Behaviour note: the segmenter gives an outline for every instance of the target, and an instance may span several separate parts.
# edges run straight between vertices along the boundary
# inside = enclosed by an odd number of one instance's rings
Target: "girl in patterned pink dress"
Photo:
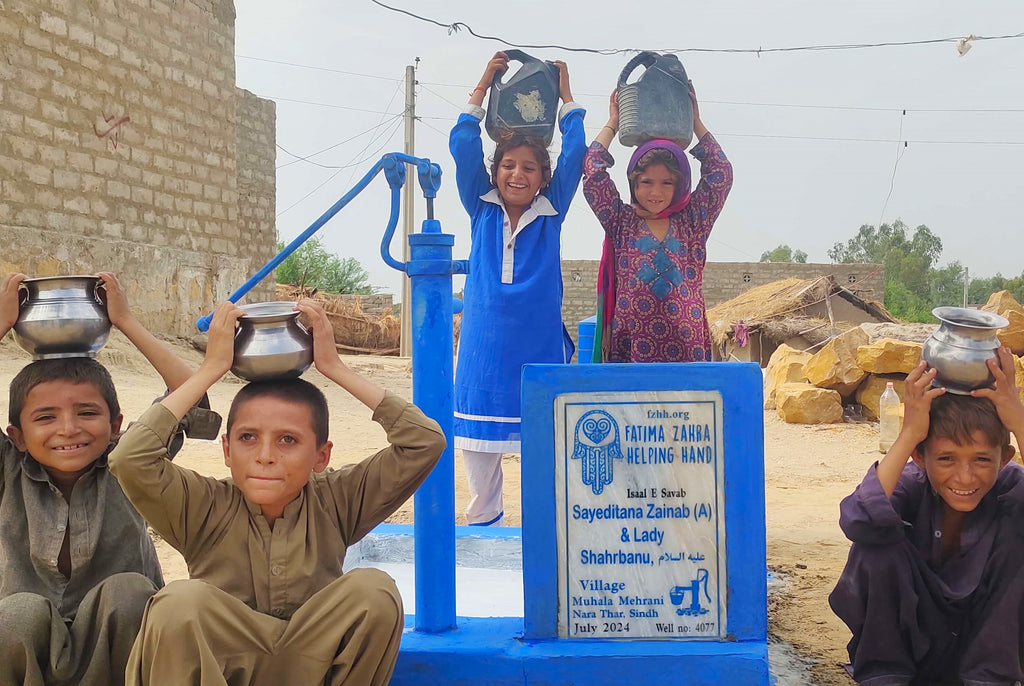
[[[602,362],[682,362],[711,360],[710,339],[702,290],[703,269],[706,259],[706,242],[733,183],[732,166],[700,118],[696,99],[691,85],[694,136],[699,140],[690,153],[700,162],[701,179],[691,194],[690,189],[690,166],[681,147],[668,140],[652,140],[636,148],[627,167],[630,189],[630,204],[623,203],[607,169],[615,163],[607,149],[618,129],[618,107],[615,93],[611,99],[609,119],[587,151],[584,161],[584,194],[606,233],[602,269],[603,329],[600,334]]]

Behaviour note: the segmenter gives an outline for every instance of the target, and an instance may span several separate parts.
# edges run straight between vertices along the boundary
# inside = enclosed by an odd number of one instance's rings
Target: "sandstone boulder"
[[[1024,354],[1024,314],[1015,310],[1009,310],[1001,314],[1009,320],[1009,326],[999,331],[997,335],[1001,343],[1010,348],[1013,353],[1019,355]]]
[[[980,309],[1006,316],[1005,313],[1009,311],[1015,311],[1024,314],[1024,306],[1017,302],[1011,293],[1007,290],[1003,290],[991,294],[985,305],[983,305]]]
[[[890,374],[895,373],[906,374],[913,370],[920,360],[922,347],[921,343],[888,339],[883,339],[857,348],[857,364],[864,371],[873,374]]]
[[[864,416],[874,421],[879,421],[879,402],[881,394],[885,391],[887,382],[892,382],[902,404],[904,399],[905,383],[903,375],[880,375],[870,374],[856,391],[855,396],[856,401],[863,407]]]
[[[1009,320],[1009,326],[1003,329],[997,334],[1001,343],[1009,348],[1017,355],[1024,354],[1024,306],[1017,302],[1009,291],[1003,290],[991,294],[985,305],[980,309],[1001,315]]]
[[[764,383],[765,409],[776,409],[775,399],[778,388],[785,383],[801,382],[805,380],[803,369],[806,362],[811,357],[811,353],[800,351],[783,343],[772,354],[766,367]]]
[[[1015,384],[1021,397],[1022,402],[1024,402],[1024,357],[1015,357]]]
[[[865,322],[858,326],[868,334],[869,344],[886,338],[923,343],[937,328],[937,323],[913,323]]]
[[[812,424],[831,423],[839,423],[843,421],[842,398],[837,391],[821,388],[805,383],[789,383],[781,385],[776,394],[776,407],[778,415],[788,423]]]
[[[850,396],[867,374],[857,363],[857,348],[868,344],[868,337],[865,331],[857,326],[833,338],[817,353],[810,358],[805,365],[804,372],[808,381],[816,386],[837,391],[843,396]]]

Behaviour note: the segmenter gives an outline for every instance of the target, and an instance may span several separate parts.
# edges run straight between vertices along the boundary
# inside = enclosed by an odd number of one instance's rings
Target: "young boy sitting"
[[[446,446],[441,428],[416,408],[349,369],[338,357],[330,324],[323,310],[307,299],[296,306],[311,319],[316,369],[373,410],[373,419],[385,428],[390,446],[359,463],[326,471],[331,451],[326,400],[318,388],[301,379],[255,382],[241,389],[232,401],[222,445],[231,480],[208,478],[166,460],[167,435],[185,411],[232,367],[234,325],[242,310],[230,303],[220,303],[212,320],[205,360],[193,377],[151,408],[128,430],[111,456],[111,467],[128,496],[152,527],[185,557],[192,578],[170,583],[149,602],[127,672],[128,684],[322,684],[362,686],[388,683],[395,663],[404,622],[401,599],[393,580],[378,570],[358,569],[342,574],[345,550],[398,508],[428,475]]]
[[[1024,468],[1010,461],[1014,454],[1008,435],[1012,431],[1020,445],[1024,435],[1024,409],[1014,383],[1013,356],[1003,347],[988,365],[996,380],[996,388],[975,390],[971,396],[957,396],[931,386],[936,373],[923,362],[906,378],[904,427],[886,456],[871,469],[853,494],[842,500],[840,526],[853,543],[845,570],[829,599],[832,609],[849,627],[854,635],[848,646],[855,681],[873,686],[917,684],[1012,685],[1024,679],[1024,568]]]
[[[108,371],[93,359],[79,357],[31,362],[10,383],[8,435],[0,438],[0,684],[105,686],[124,683],[125,666],[140,625],[145,603],[163,583],[157,556],[145,524],[107,468],[107,455],[123,423],[116,393]],[[100,273],[109,318],[151,362],[172,390],[191,375],[192,370],[139,324],[129,310],[124,290],[112,273]],[[21,274],[10,274],[0,284],[0,337],[6,334],[18,320]]]

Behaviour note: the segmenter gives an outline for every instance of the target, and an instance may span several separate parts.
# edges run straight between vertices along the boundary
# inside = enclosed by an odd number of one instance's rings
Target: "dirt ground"
[[[806,426],[785,424],[772,412],[765,412],[765,454],[767,522],[767,564],[772,573],[784,581],[782,593],[773,594],[769,609],[769,631],[813,663],[814,685],[833,686],[853,684],[840,667],[846,660],[845,646],[850,634],[828,608],[827,597],[845,563],[848,545],[838,526],[838,502],[857,485],[869,465],[878,458],[876,430],[869,424]],[[332,465],[357,461],[385,445],[385,432],[370,420],[370,411],[312,369],[303,377],[325,390],[331,410]],[[164,388],[143,357],[116,331],[98,357],[112,372],[127,421],[137,417]],[[407,358],[354,356],[342,358],[353,368],[401,396],[411,399],[411,364]],[[189,440],[176,462],[212,476],[227,476],[219,443]],[[504,457],[506,520],[511,527],[520,525],[520,476],[518,455]],[[9,379],[30,359],[8,336],[0,344],[0,378]],[[212,406],[224,415],[241,382],[228,375],[211,390]],[[177,553],[158,540],[158,547],[167,580],[187,577],[187,570]],[[456,461],[456,521],[465,523],[463,512],[468,500],[460,459]],[[202,355],[185,343],[172,344],[178,354],[197,367]],[[413,521],[411,499],[388,521],[406,523]]]

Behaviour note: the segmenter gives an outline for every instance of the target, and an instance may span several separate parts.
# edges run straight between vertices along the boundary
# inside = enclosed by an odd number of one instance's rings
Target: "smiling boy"
[[[0,685],[37,686],[115,686],[124,682],[124,671],[147,601],[163,583],[156,552],[142,517],[129,503],[107,467],[107,454],[120,433],[122,417],[114,385],[107,370],[95,360],[80,357],[34,361],[22,369],[10,383],[7,436],[0,437]],[[193,371],[132,317],[123,288],[112,273],[99,274],[109,319],[148,358],[172,390]],[[0,338],[15,325],[19,311],[19,290],[25,275],[9,274],[0,283]]]
[[[191,579],[172,582],[150,601],[128,666],[127,684],[183,686],[190,684],[320,684],[366,686],[387,684],[395,663],[404,620],[401,598],[392,578],[375,569],[355,569],[343,574],[345,550],[396,510],[428,475],[446,446],[440,427],[415,407],[352,371],[339,358],[327,314],[310,300],[296,306],[312,320],[314,362],[318,370],[372,410],[374,419],[386,430],[390,446],[358,463],[327,471],[331,450],[326,399],[316,387],[302,379],[272,380],[247,384],[233,399],[221,445],[232,479],[214,479],[174,465],[165,458],[166,435],[184,411],[232,367],[234,326],[242,310],[229,302],[219,305],[212,320],[205,359],[194,376],[150,409],[130,428],[111,456],[111,467],[130,499],[158,533],[186,558]]]
[[[1024,604],[1024,467],[1010,462],[1015,452],[1008,439],[1011,431],[1020,443],[1024,436],[1024,409],[1014,383],[1013,356],[1003,347],[988,365],[996,380],[996,389],[978,389],[969,396],[956,396],[931,385],[936,373],[922,362],[906,379],[904,426],[885,458],[872,467],[856,491],[841,502],[840,526],[853,543],[846,567],[829,601],[832,608],[854,633],[848,647],[854,677],[860,685],[879,686],[915,684],[1012,685],[1024,679],[1022,622]]]

